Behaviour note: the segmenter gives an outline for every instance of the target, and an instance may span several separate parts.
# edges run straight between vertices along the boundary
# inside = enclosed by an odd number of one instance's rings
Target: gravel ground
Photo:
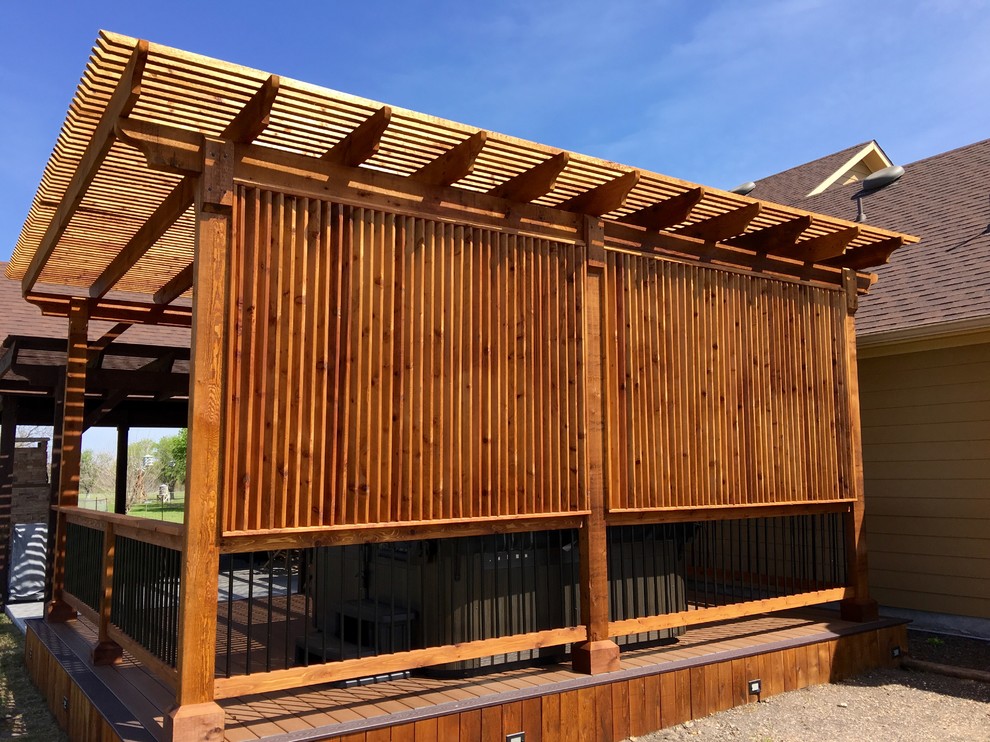
[[[744,742],[911,742],[934,740],[941,742],[990,742],[990,684],[935,674],[897,669],[880,669],[834,684],[817,686],[779,695],[760,703],[739,707],[638,738],[639,742],[663,742],[697,740],[737,740]],[[918,631],[909,631],[910,652],[914,658],[947,665],[990,671],[990,642]]]

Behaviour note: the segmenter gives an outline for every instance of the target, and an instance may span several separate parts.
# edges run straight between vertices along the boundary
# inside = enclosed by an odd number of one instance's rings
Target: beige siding
[[[990,343],[953,348],[906,353],[860,360],[860,375],[867,506],[867,542],[870,553],[871,591],[881,604],[905,608],[990,618]]]

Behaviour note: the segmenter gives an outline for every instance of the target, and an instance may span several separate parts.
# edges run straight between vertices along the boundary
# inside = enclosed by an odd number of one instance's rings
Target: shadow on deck
[[[226,740],[265,739],[299,742],[339,738],[354,741],[432,739],[467,741],[525,731],[528,742],[564,740],[593,729],[590,739],[607,742],[641,734],[758,699],[748,693],[748,680],[761,679],[762,697],[847,677],[876,666],[893,664],[892,649],[907,647],[904,622],[886,619],[862,624],[840,621],[836,613],[819,609],[804,609],[691,627],[671,645],[623,649],[620,671],[598,676],[579,675],[561,664],[509,669],[469,678],[449,679],[419,676],[348,688],[326,685],[228,699],[220,702],[226,713]],[[94,667],[88,659],[96,631],[86,620],[78,619],[61,625],[29,621],[26,663],[60,721],[74,739],[105,739],[112,735],[127,740],[162,739],[162,716],[172,701],[169,689],[127,654],[117,667]],[[102,728],[101,737],[85,730]]]

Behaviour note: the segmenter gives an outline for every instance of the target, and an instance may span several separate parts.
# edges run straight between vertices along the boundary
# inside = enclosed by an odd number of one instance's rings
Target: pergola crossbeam
[[[436,186],[449,186],[470,174],[479,155],[482,150],[487,139],[487,131],[481,130],[471,135],[418,170],[411,177],[420,182]]]
[[[701,239],[712,242],[720,242],[742,234],[748,226],[759,214],[761,210],[761,204],[757,201],[744,206],[674,230],[675,234]]]
[[[154,294],[153,298],[154,304],[165,305],[169,304],[187,291],[192,288],[194,266],[191,262],[175,276],[171,279]]]
[[[804,215],[794,219],[728,239],[729,244],[762,253],[791,254],[799,237],[812,225],[812,216]]]
[[[101,366],[107,350],[111,344],[119,338],[125,331],[131,327],[131,323],[117,323],[96,341],[90,344],[88,366],[90,368],[97,368]]]
[[[570,159],[569,152],[560,152],[488,191],[488,195],[495,197],[524,203],[528,203],[549,193],[554,187],[558,177],[565,168]]]
[[[823,261],[826,265],[839,265],[855,270],[859,270],[888,263],[891,253],[906,243],[903,237],[894,237],[862,247],[857,248],[840,256]]]
[[[567,211],[584,214],[591,216],[601,216],[622,207],[630,191],[639,181],[641,173],[637,170],[632,170],[596,187],[575,196],[557,205],[556,208]]]
[[[850,243],[860,235],[860,227],[853,226],[797,243],[792,253],[794,257],[809,262],[818,262],[842,256]]]
[[[106,295],[169,229],[194,202],[196,182],[194,176],[185,176],[176,186],[148,219],[115,257],[91,287],[89,293],[91,298],[99,299]]]
[[[376,111],[362,122],[327,151],[322,158],[326,162],[336,165],[350,167],[358,167],[372,157],[378,152],[382,137],[390,122],[392,110],[390,106],[385,105]]]
[[[27,293],[33,288],[51,255],[70,222],[115,140],[115,128],[118,121],[129,114],[136,104],[141,92],[141,81],[148,54],[149,43],[139,39],[113,93],[81,157],[73,175],[22,279],[22,292]]]
[[[263,132],[270,122],[271,111],[279,90],[280,80],[279,75],[270,75],[263,83],[223,131],[221,138],[242,143],[252,142]]]
[[[649,229],[659,230],[674,226],[686,220],[692,210],[701,200],[705,194],[705,189],[701,187],[695,187],[675,196],[622,217],[622,221]]]

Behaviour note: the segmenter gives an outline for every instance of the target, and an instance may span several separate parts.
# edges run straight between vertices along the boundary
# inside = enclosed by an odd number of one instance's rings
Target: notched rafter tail
[[[471,173],[477,158],[482,150],[487,139],[487,131],[479,130],[467,138],[425,165],[409,177],[423,183],[435,186],[449,186],[465,177]]]
[[[705,188],[699,186],[622,217],[620,221],[653,230],[659,230],[674,226],[686,220],[692,210],[702,199],[706,192]]]
[[[239,143],[251,143],[265,130],[270,122],[271,111],[278,94],[280,83],[280,76],[272,74],[268,77],[222,132],[220,138]]]
[[[733,210],[674,230],[674,234],[682,235],[708,241],[720,242],[742,234],[748,226],[759,214],[762,208],[760,202],[753,202]]]
[[[488,195],[512,201],[527,203],[531,202],[547,194],[552,191],[561,172],[565,169],[570,158],[569,152],[561,152],[556,154],[488,191]]]
[[[796,218],[751,232],[727,239],[726,243],[758,252],[781,254],[791,254],[798,239],[812,225],[812,217],[808,215],[803,215]]]
[[[386,105],[376,111],[363,121],[326,152],[321,159],[333,165],[352,167],[358,167],[372,157],[378,152],[382,138],[390,122],[392,113],[391,107]]]
[[[29,293],[37,281],[61,237],[79,206],[116,138],[116,126],[119,120],[128,116],[136,104],[141,92],[142,79],[148,56],[149,43],[145,40],[138,40],[116,86],[65,190],[46,230],[22,279],[22,294]]]
[[[851,242],[860,236],[861,230],[858,226],[853,226],[797,243],[792,252],[792,256],[805,262],[818,262],[842,256]]]
[[[891,254],[907,242],[903,237],[893,237],[872,244],[856,248],[841,255],[824,261],[825,265],[833,265],[856,270],[862,270],[888,263]]]
[[[639,181],[641,174],[639,170],[632,170],[594,188],[571,198],[554,207],[567,211],[585,214],[591,216],[601,216],[622,207],[630,192]]]

